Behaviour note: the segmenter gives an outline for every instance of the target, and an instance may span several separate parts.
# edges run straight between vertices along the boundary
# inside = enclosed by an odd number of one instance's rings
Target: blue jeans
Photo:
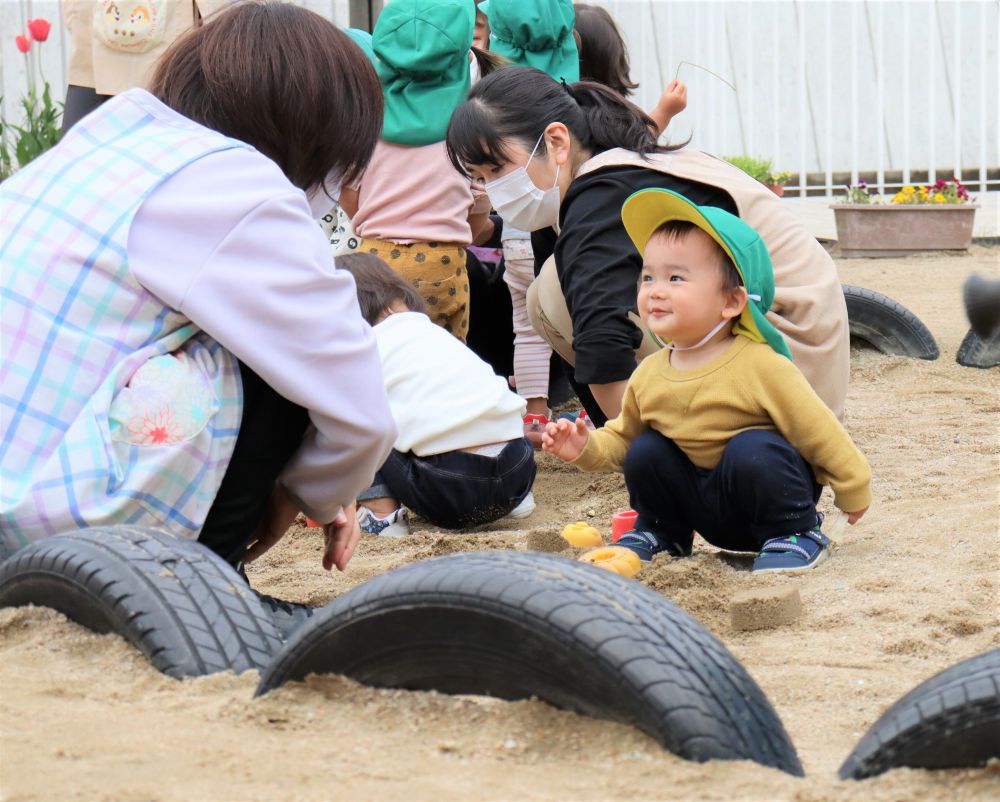
[[[716,468],[705,469],[695,466],[674,442],[656,431],[648,430],[634,440],[625,456],[624,473],[633,509],[639,513],[635,528],[653,533],[662,541],[675,543],[685,552],[690,550],[695,530],[710,544],[727,550],[758,552],[766,540],[810,529],[821,521],[815,508],[822,489],[816,482],[811,467],[785,438],[771,431],[748,430],[730,439]]]
[[[359,495],[358,500],[390,496],[436,526],[451,529],[465,528],[491,522],[505,516],[525,498],[532,488],[536,473],[533,447],[526,439],[520,438],[507,444],[499,455],[493,458],[458,450],[425,457],[393,450],[375,477],[371,487]]]

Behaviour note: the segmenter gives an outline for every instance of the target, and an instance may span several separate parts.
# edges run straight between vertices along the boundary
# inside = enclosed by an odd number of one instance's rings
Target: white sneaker
[[[394,537],[401,537],[410,534],[407,516],[407,510],[401,507],[383,518],[377,516],[367,507],[359,506],[357,510],[357,519],[362,532],[370,534]]]
[[[512,510],[504,517],[519,519],[526,518],[532,514],[536,506],[535,501],[533,497],[533,493],[529,491],[523,500]]]

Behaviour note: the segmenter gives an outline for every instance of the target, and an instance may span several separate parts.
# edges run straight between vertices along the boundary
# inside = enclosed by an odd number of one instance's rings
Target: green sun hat
[[[377,58],[372,46],[372,34],[362,29],[356,28],[345,28],[344,33],[348,35],[361,49],[373,65],[377,63]]]
[[[485,0],[477,6],[488,18],[490,29],[490,50],[507,59],[517,66],[535,67],[545,72],[554,79],[572,83],[580,80],[579,65],[579,53],[573,33],[575,20],[575,13],[572,0]]]
[[[383,86],[384,108],[383,140],[404,145],[419,146],[444,141],[448,123],[454,110],[465,98],[471,88],[469,56],[474,30],[475,8],[468,0],[393,0],[382,11],[373,30],[372,45],[377,58],[376,67]]]
[[[757,231],[738,217],[718,207],[696,205],[680,194],[666,189],[652,188],[633,193],[622,206],[622,218],[626,231],[639,252],[643,253],[650,238],[662,224],[675,220],[689,221],[709,235],[727,254],[737,269],[749,296],[747,304],[733,328],[734,333],[768,345],[777,353],[792,360],[792,355],[783,336],[765,316],[773,302],[775,289],[772,262],[767,248]]]

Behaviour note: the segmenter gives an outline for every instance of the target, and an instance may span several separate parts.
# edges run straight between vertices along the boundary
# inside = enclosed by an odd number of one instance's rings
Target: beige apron
[[[630,150],[614,149],[591,158],[580,167],[576,177],[607,167],[624,166],[642,167],[717,188],[732,196],[741,219],[757,230],[767,246],[773,263],[776,287],[774,301],[766,316],[787,340],[795,362],[821,399],[842,419],[850,367],[850,352],[847,310],[835,264],[827,252],[776,195],[741,170],[712,155],[691,149],[651,155],[646,159]],[[572,325],[558,281],[554,260],[550,258],[528,292],[529,315],[537,331],[566,359],[574,364],[572,349]],[[647,332],[637,355],[641,358],[656,350]]]
[[[98,95],[114,95],[136,86],[145,86],[151,76],[155,62],[171,43],[202,18],[227,5],[234,0],[62,0],[63,21],[70,33],[71,40],[68,71],[68,84],[77,86],[94,88]]]

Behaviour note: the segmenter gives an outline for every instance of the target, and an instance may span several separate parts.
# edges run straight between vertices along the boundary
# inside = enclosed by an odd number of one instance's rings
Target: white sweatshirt
[[[421,312],[393,313],[374,327],[391,412],[399,433],[394,446],[395,450],[427,456],[522,438],[525,401],[510,390],[505,380],[495,375],[491,367],[460,341]]]

